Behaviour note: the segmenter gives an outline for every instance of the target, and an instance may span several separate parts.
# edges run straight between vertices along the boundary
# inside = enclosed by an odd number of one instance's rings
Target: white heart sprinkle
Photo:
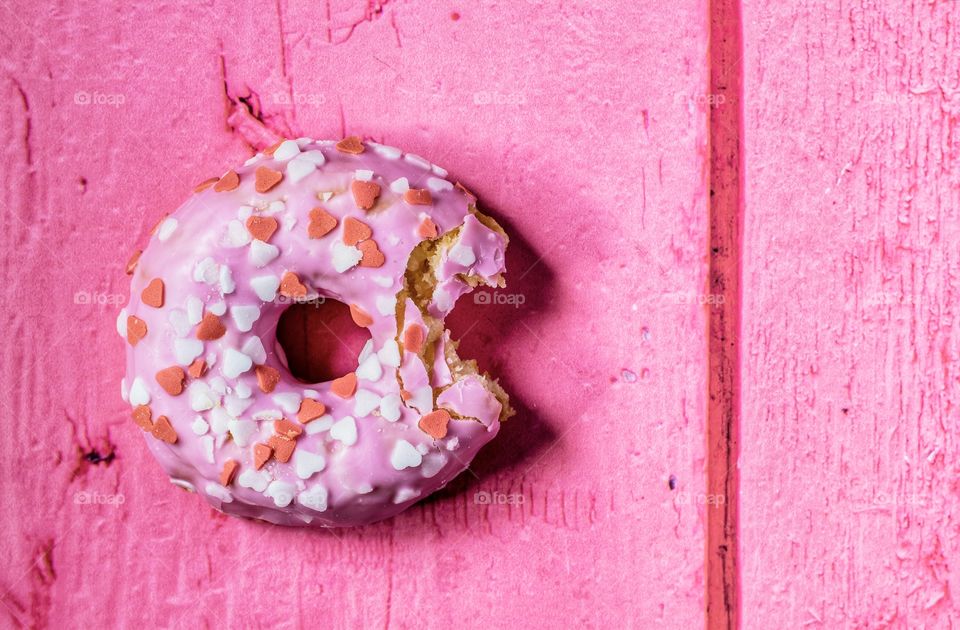
[[[269,484],[268,488],[264,494],[273,499],[276,506],[282,508],[287,506],[293,501],[296,488],[292,483],[276,480]]]
[[[126,338],[127,334],[127,323],[128,313],[126,308],[124,308],[119,312],[116,323],[117,332],[121,338]]]
[[[391,393],[383,397],[380,404],[380,413],[383,418],[390,422],[395,422],[401,417],[401,399],[399,395]]]
[[[318,166],[323,165],[326,160],[324,154],[319,150],[314,149],[302,153],[298,158],[299,159],[306,160]]]
[[[218,266],[211,257],[206,257],[196,263],[193,272],[193,280],[196,282],[202,282],[211,285],[218,281],[219,273]]]
[[[287,177],[292,183],[297,183],[312,173],[316,170],[316,165],[310,161],[302,158],[297,158],[289,162],[286,169]]]
[[[328,492],[324,486],[318,484],[306,490],[301,492],[297,495],[297,500],[299,504],[315,511],[322,512],[327,509]]]
[[[388,316],[393,315],[395,311],[396,299],[394,296],[387,295],[383,296],[378,296],[375,302],[377,310],[381,315]]]
[[[405,440],[400,439],[395,445],[391,453],[390,460],[391,464],[395,470],[403,470],[407,468],[419,466],[422,462],[422,456],[412,444]]]
[[[406,192],[410,188],[408,180],[406,177],[401,177],[394,181],[390,185],[390,190],[397,194],[402,194]]]
[[[300,149],[296,141],[290,140],[286,140],[280,144],[274,152],[273,157],[275,160],[282,161],[287,161],[300,153]]]
[[[261,300],[265,302],[270,302],[274,300],[276,296],[276,292],[280,283],[280,278],[271,274],[270,276],[263,276],[255,277],[250,280],[250,286]]]
[[[424,386],[412,392],[413,394],[412,398],[407,401],[408,406],[415,408],[422,414],[429,413],[433,408],[433,392],[431,386]]]
[[[191,365],[192,361],[203,353],[203,342],[197,339],[183,338],[174,340],[174,350],[175,358],[178,364],[184,366]]]
[[[248,259],[256,268],[262,268],[278,257],[280,253],[279,249],[274,245],[255,239],[251,242]]]
[[[398,148],[392,146],[373,143],[369,143],[373,148],[376,154],[386,159],[393,160],[397,159],[402,155],[402,151]]]
[[[355,400],[354,413],[359,417],[364,417],[368,415],[375,409],[379,407],[381,398],[376,394],[367,390],[358,390],[355,394]]]
[[[251,336],[244,344],[241,349],[243,353],[250,357],[254,364],[261,365],[266,362],[266,353],[259,336]]]
[[[476,261],[476,257],[473,249],[470,247],[461,243],[457,243],[450,250],[448,255],[449,259],[456,263],[466,267],[468,267]]]
[[[221,265],[220,270],[220,276],[219,280],[220,286],[220,291],[222,295],[227,295],[231,293],[235,290],[235,283],[233,279],[231,269],[225,265]]]
[[[381,349],[376,353],[381,362],[385,365],[393,367],[399,367],[401,362],[399,347],[396,341],[392,339],[387,341]]]
[[[250,305],[237,305],[230,308],[231,316],[238,330],[242,332],[247,332],[251,330],[253,323],[260,317],[260,310],[258,306]]]
[[[210,387],[204,381],[193,381],[188,387],[191,408],[195,411],[203,411],[211,409],[218,401]]]
[[[203,453],[207,462],[211,464],[215,463],[214,452],[214,438],[208,434],[199,438],[199,442]]]
[[[211,429],[215,434],[220,435],[224,434],[229,430],[230,422],[234,421],[238,418],[231,414],[223,407],[217,407],[211,408],[209,415]]]
[[[235,378],[251,369],[253,363],[250,357],[232,348],[228,348],[224,354],[224,362],[221,371],[228,378]]]
[[[330,437],[341,442],[347,446],[351,446],[355,444],[357,440],[357,431],[355,419],[351,416],[347,416],[334,423],[329,432]]]
[[[323,471],[326,465],[326,461],[323,455],[307,451],[303,448],[299,448],[294,453],[293,460],[295,471],[298,477],[302,479],[307,479],[317,472]]]
[[[372,382],[376,382],[382,377],[383,371],[377,356],[372,354],[360,364],[355,373],[358,379]]]
[[[204,417],[197,415],[191,425],[191,428],[194,434],[199,435],[205,435],[209,430],[209,424],[202,418]]]
[[[271,477],[267,471],[256,471],[252,469],[245,469],[237,478],[237,482],[240,486],[252,489],[258,492],[263,492],[267,487]]]
[[[203,302],[199,297],[193,296],[189,296],[186,300],[185,304],[187,317],[190,324],[193,325],[199,324],[202,319],[203,311]]]
[[[406,161],[419,167],[425,170],[431,170],[431,163],[425,159],[417,155],[408,153],[403,157]]]
[[[360,181],[370,181],[373,179],[374,173],[372,170],[359,169],[355,170],[354,179]]]
[[[228,223],[227,232],[223,240],[224,245],[229,248],[237,248],[245,246],[252,240],[252,236],[241,220],[232,220]]]
[[[295,393],[282,393],[276,394],[272,397],[273,402],[282,408],[286,413],[291,414],[296,413],[299,409],[301,402],[301,397]]]
[[[434,177],[429,177],[427,180],[427,188],[434,192],[441,192],[448,191],[453,189],[453,184],[447,180]]]
[[[250,398],[244,398],[231,394],[224,397],[224,407],[229,414],[233,416],[241,416],[255,401]]]
[[[226,304],[223,300],[213,303],[208,306],[208,310],[212,313],[218,316],[222,316],[226,311]]]
[[[163,221],[163,222],[158,230],[157,235],[158,239],[162,242],[168,240],[176,230],[179,222],[174,218],[170,217]]]
[[[151,397],[145,382],[141,377],[136,377],[133,382],[129,394],[129,402],[133,405],[145,405],[149,404]]]
[[[205,487],[206,494],[219,500],[223,503],[229,503],[233,501],[232,493],[225,487],[213,482],[208,482]]]
[[[234,441],[241,447],[249,446],[251,438],[257,430],[257,425],[255,422],[246,420],[231,420],[229,423],[229,431]]]
[[[400,488],[396,493],[393,499],[393,504],[401,504],[417,497],[420,495],[420,491],[410,488]]]
[[[339,238],[333,241],[332,254],[332,263],[336,272],[343,273],[357,265],[360,261],[362,257],[362,253],[358,248],[344,244]]]

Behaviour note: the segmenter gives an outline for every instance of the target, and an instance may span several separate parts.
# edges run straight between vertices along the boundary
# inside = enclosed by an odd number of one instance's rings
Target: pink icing
[[[442,318],[469,288],[458,274],[470,274],[493,286],[504,269],[505,236],[485,226],[471,214],[471,200],[442,177],[443,170],[391,148],[368,143],[362,155],[343,154],[330,143],[301,140],[283,145],[273,157],[259,154],[236,170],[241,180],[237,189],[218,193],[212,187],[193,195],[162,224],[141,256],[131,283],[131,299],[117,323],[122,333],[128,314],[145,321],[149,333],[135,346],[128,346],[124,394],[133,407],[148,396],[153,415],[168,417],[179,439],[172,445],[147,435],[149,448],[175,482],[190,486],[223,512],[288,525],[344,526],[367,523],[391,516],[438,489],[463,470],[499,429],[500,403],[473,376],[454,382],[443,359],[436,358],[429,372],[418,355],[403,351],[398,368],[390,357],[399,331],[395,307],[408,257],[420,240],[416,227],[428,216],[442,234],[463,226],[437,271],[437,288],[428,310]],[[330,392],[331,383],[301,384],[289,372],[276,338],[276,323],[290,299],[263,294],[289,270],[308,287],[308,297],[319,296],[358,306],[372,317],[371,339],[358,359],[358,393],[345,400]],[[293,419],[304,396],[324,403],[327,415],[307,423],[288,464],[271,459],[259,472],[253,468],[253,445],[273,435],[273,417]],[[333,250],[342,250],[342,224],[349,215],[367,224],[386,262],[379,268],[356,266],[338,272]],[[155,381],[156,372],[174,365],[188,366],[200,344],[209,369],[201,379],[188,378],[183,393],[171,396]],[[450,386],[437,398],[437,406],[454,412],[447,437],[436,441],[417,427],[420,416],[433,408],[433,387]],[[250,236],[243,224],[249,214],[274,217],[280,225],[267,244],[242,242]],[[372,210],[358,209],[350,190],[352,180],[369,176],[382,188]],[[218,312],[226,335],[213,341],[199,342],[195,335],[199,304],[203,313]],[[338,226],[320,239],[307,238],[310,211],[319,206],[337,218]],[[263,195],[254,191],[255,170],[262,165],[284,173],[284,180]],[[162,309],[143,305],[139,295],[154,277],[165,281],[165,299]],[[406,177],[411,187],[431,189],[432,205],[409,205],[404,201],[398,180]],[[270,395],[259,390],[254,367],[259,362],[280,371],[280,382]],[[229,488],[219,485],[220,472],[230,458],[241,464]],[[405,307],[406,324],[424,321],[412,300]],[[400,376],[405,389],[422,394],[400,404]],[[447,334],[435,342],[435,357],[442,357]],[[298,171],[307,173],[297,182],[292,181]]]

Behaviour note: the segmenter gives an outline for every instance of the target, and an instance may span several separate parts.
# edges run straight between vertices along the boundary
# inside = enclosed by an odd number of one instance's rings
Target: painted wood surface
[[[8,335],[2,349],[0,483],[3,564],[0,570],[0,626],[21,627],[695,627],[703,626],[705,337],[706,227],[706,12],[703,3],[611,2],[493,1],[438,2],[114,3],[67,0],[46,5],[17,0],[1,4],[3,225],[0,231],[1,320]],[[464,302],[452,320],[464,352],[501,377],[520,411],[471,469],[447,490],[389,522],[357,530],[320,533],[272,527],[225,518],[167,482],[150,458],[119,394],[123,348],[113,321],[128,292],[123,263],[162,213],[176,207],[196,183],[243,159],[278,135],[339,137],[348,132],[364,134],[431,158],[469,185],[511,232],[508,286],[487,304]],[[933,238],[927,210],[915,212],[912,234]],[[938,229],[948,231],[948,207],[941,205]],[[914,148],[931,144],[904,134]]]
[[[957,527],[957,404],[960,397],[957,297],[960,292],[960,188],[958,118],[960,111],[960,4],[951,1],[766,3],[750,0],[744,3],[745,233],[743,246],[742,421],[740,528],[742,605],[744,628],[949,628],[959,624],[960,544]]]

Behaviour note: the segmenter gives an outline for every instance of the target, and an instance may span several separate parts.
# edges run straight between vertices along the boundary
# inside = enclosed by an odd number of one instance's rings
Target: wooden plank
[[[0,490],[6,557],[0,572],[0,619],[13,627],[447,627],[467,625],[543,627],[703,626],[706,315],[700,300],[706,281],[705,100],[706,16],[700,2],[681,0],[666,13],[655,1],[595,3],[466,1],[453,10],[445,3],[165,3],[158,5],[64,1],[52,8],[18,0],[0,6],[5,24],[2,45],[4,230],[0,231],[1,315],[10,341],[2,348]],[[325,533],[280,529],[221,517],[161,477],[118,395],[123,349],[113,322],[128,289],[122,265],[162,212],[176,207],[195,183],[246,157],[248,145],[262,146],[273,133],[337,137],[347,131],[366,134],[429,157],[466,182],[511,231],[507,303],[462,304],[452,322],[465,354],[501,376],[521,411],[467,473],[446,491],[389,522],[361,529]]]
[[[956,486],[958,371],[956,297],[960,289],[958,136],[960,5],[953,2],[839,2],[769,3],[750,0],[744,3],[746,216],[743,256],[743,409],[741,469],[741,551],[744,627],[954,627],[958,620],[955,594],[960,584]]]

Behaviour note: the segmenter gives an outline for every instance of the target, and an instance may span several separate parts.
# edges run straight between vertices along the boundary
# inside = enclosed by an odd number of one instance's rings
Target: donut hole
[[[364,345],[372,337],[367,329],[358,326],[353,322],[348,305],[329,298],[320,301],[292,304],[281,314],[277,329],[277,342],[286,357],[288,369],[295,378],[304,383],[313,384],[332,380],[355,370],[357,366],[357,359]]]

